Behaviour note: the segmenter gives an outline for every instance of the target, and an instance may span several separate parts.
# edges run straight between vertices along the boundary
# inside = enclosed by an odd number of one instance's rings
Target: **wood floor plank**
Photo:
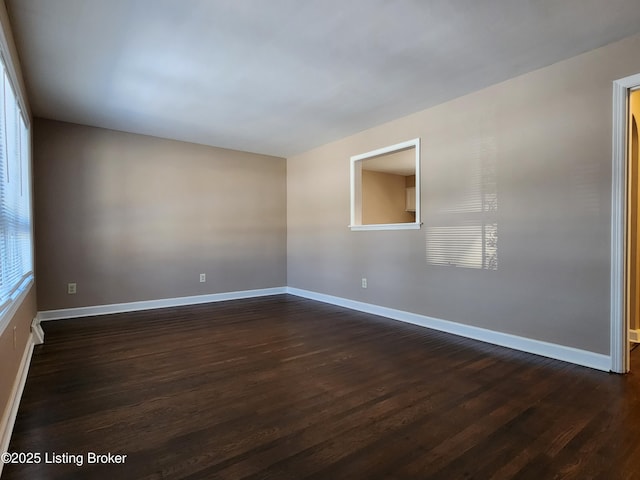
[[[36,347],[10,446],[11,452],[68,453],[87,458],[88,452],[127,454],[125,464],[67,464],[5,465],[2,479],[331,479],[522,479],[573,478],[640,479],[640,349],[632,354],[632,373],[622,377],[287,295],[45,323],[46,344]]]

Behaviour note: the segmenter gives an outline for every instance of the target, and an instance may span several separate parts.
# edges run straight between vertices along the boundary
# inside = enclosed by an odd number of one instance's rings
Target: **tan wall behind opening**
[[[366,170],[362,169],[362,224],[368,225],[373,224],[406,223],[415,221],[415,216],[405,210],[406,204],[406,190],[407,176]]]

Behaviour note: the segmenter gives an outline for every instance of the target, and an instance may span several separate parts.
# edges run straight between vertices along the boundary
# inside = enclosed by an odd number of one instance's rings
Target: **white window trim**
[[[399,230],[420,229],[422,224],[420,211],[421,207],[420,145],[420,138],[416,138],[411,140],[388,146],[350,157],[350,201],[351,205],[350,212],[351,215],[349,228],[353,231],[382,230]],[[361,220],[362,216],[361,203],[361,165],[360,161],[401,150],[414,147],[415,151],[415,172],[416,180],[415,184],[416,206],[416,218],[415,222],[406,223],[384,224],[373,224],[363,225]]]
[[[34,276],[32,271],[25,276],[20,284],[13,292],[4,306],[0,310],[0,336],[3,334],[6,328],[10,323],[19,308],[30,291],[34,284]]]
[[[31,174],[32,170],[32,150],[31,119],[29,113],[29,107],[20,85],[17,72],[11,55],[8,41],[3,28],[0,28],[0,60],[4,66],[12,89],[16,98],[17,105],[29,136],[28,143],[29,147],[27,160],[28,170],[27,174],[29,178],[29,200],[31,220],[31,271],[26,273],[7,299],[0,307],[0,336],[2,335],[31,290],[35,283],[34,268],[35,263],[34,240],[33,205],[33,187]]]

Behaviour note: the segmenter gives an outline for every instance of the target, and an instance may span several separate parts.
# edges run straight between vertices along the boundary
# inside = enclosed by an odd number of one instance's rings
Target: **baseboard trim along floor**
[[[611,360],[610,356],[570,347],[486,329],[390,308],[296,288],[288,287],[287,293],[297,296],[380,316],[421,326],[481,341],[576,364],[608,372],[611,368]]]
[[[54,310],[42,311],[37,314],[40,321],[46,321],[120,313],[139,311],[145,310],[198,304],[265,296],[281,294],[287,293],[285,287],[277,287],[272,288],[238,291],[194,296],[180,297],[165,299],[124,303]]]
[[[610,371],[611,365],[610,356],[561,345],[495,331],[395,309],[292,287],[269,288],[165,299],[43,311],[38,313],[38,321],[47,321],[145,310],[249,298],[289,293],[293,295],[409,323],[493,344],[564,361],[604,371]]]
[[[8,452],[9,445],[26,381],[33,352],[34,346],[35,345],[33,335],[30,335],[25,348],[17,376],[16,377],[7,406],[2,418],[0,426],[1,435],[0,440],[0,452]],[[4,460],[0,459],[0,476],[4,465]]]

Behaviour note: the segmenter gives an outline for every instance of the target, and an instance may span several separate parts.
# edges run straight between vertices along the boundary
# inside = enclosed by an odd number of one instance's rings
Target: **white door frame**
[[[613,118],[612,141],[612,164],[611,249],[610,320],[611,337],[610,341],[611,361],[611,371],[618,373],[625,373],[629,371],[629,345],[628,340],[629,330],[628,319],[625,313],[625,250],[627,187],[627,141],[628,97],[630,89],[640,86],[640,74],[613,81]]]

